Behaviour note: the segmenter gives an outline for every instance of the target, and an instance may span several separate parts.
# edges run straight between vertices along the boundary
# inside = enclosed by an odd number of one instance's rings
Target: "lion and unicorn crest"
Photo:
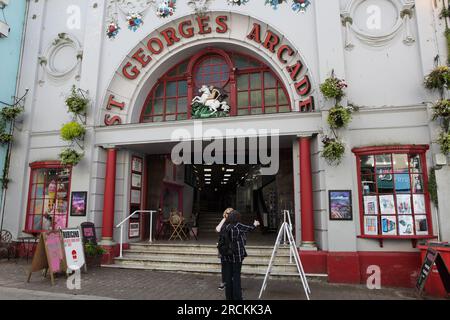
[[[225,99],[229,96],[221,93],[218,89],[213,86],[202,85],[199,90],[200,96],[195,96],[191,103],[192,109],[192,118],[199,118],[220,117],[225,116],[230,112],[230,107]]]

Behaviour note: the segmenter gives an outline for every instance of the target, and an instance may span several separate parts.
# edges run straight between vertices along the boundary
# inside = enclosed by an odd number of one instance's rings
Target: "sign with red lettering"
[[[81,269],[85,263],[85,260],[83,244],[80,233],[79,229],[64,229],[60,232],[62,232],[64,247],[67,266],[69,268],[73,271]]]

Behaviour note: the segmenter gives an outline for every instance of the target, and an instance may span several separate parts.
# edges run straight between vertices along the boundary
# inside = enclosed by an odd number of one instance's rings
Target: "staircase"
[[[162,271],[219,274],[221,271],[221,265],[217,253],[217,249],[215,245],[184,244],[159,244],[135,243],[130,245],[129,249],[124,251],[122,258],[115,258],[115,265],[104,265],[104,267],[116,268],[158,270]],[[269,246],[247,246],[248,257],[245,258],[242,269],[242,275],[265,275],[272,252],[273,248]],[[294,259],[292,264],[289,263],[289,248],[280,248],[270,275],[277,277],[299,278]]]

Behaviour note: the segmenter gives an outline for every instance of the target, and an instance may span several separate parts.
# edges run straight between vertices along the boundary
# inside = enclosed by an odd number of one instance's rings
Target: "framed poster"
[[[132,189],[131,192],[131,204],[140,204],[141,201],[140,196],[141,198],[141,194],[140,190],[136,190]]]
[[[352,205],[351,190],[336,190],[334,191],[329,191],[329,210],[330,220],[353,220],[352,213]]]
[[[376,216],[364,216],[364,234],[367,235],[378,235],[378,217]]]
[[[428,228],[427,217],[424,215],[417,215],[413,218],[415,218],[415,227],[416,235],[428,235],[429,233]]]
[[[381,221],[382,235],[397,235],[397,217],[395,216],[383,216],[382,218],[381,216]]]
[[[94,223],[90,222],[82,222],[81,225],[82,235],[83,243],[90,243],[97,244],[97,241],[95,227]]]
[[[413,194],[413,199],[414,213],[417,214],[424,214],[426,213],[425,202],[425,198],[423,194]]]
[[[399,235],[412,235],[414,234],[414,230],[413,219],[412,215],[405,215],[401,216],[400,214],[399,219]]]
[[[135,188],[141,188],[142,186],[142,175],[138,174],[132,173],[132,187]]]
[[[129,238],[136,238],[140,236],[140,223],[138,222],[130,222],[129,227]]]
[[[142,173],[142,159],[137,157],[132,157],[132,170],[133,172]]]
[[[377,196],[365,196],[363,197],[364,201],[364,213],[367,215],[378,215],[378,207]]]
[[[411,205],[411,199],[410,194],[397,194],[397,211],[399,215],[410,214],[412,214]]]
[[[395,211],[394,196],[392,195],[380,195],[379,197],[381,214],[386,215],[395,215]]]
[[[73,216],[86,216],[87,206],[87,192],[83,191],[84,192],[76,191],[72,192],[71,203],[71,208],[70,215]]]

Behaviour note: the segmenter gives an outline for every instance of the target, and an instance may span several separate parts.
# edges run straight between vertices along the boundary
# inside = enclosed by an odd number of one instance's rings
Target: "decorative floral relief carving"
[[[38,82],[42,85],[46,81],[46,76],[55,81],[63,81],[68,79],[74,73],[76,73],[75,78],[79,82],[81,71],[81,64],[83,56],[83,51],[79,42],[76,37],[67,33],[59,33],[57,37],[52,42],[48,47],[44,54],[37,59],[42,70],[41,78]],[[62,64],[65,67],[61,67]]]
[[[403,30],[404,34],[403,42],[407,45],[413,44],[415,40],[411,30],[411,20],[414,14],[414,0],[384,0],[380,1],[360,0],[350,0],[341,15],[342,24],[344,28],[345,48],[350,51],[354,46],[352,39],[352,35],[362,42],[371,46],[376,47],[384,46],[397,37],[399,33]]]

